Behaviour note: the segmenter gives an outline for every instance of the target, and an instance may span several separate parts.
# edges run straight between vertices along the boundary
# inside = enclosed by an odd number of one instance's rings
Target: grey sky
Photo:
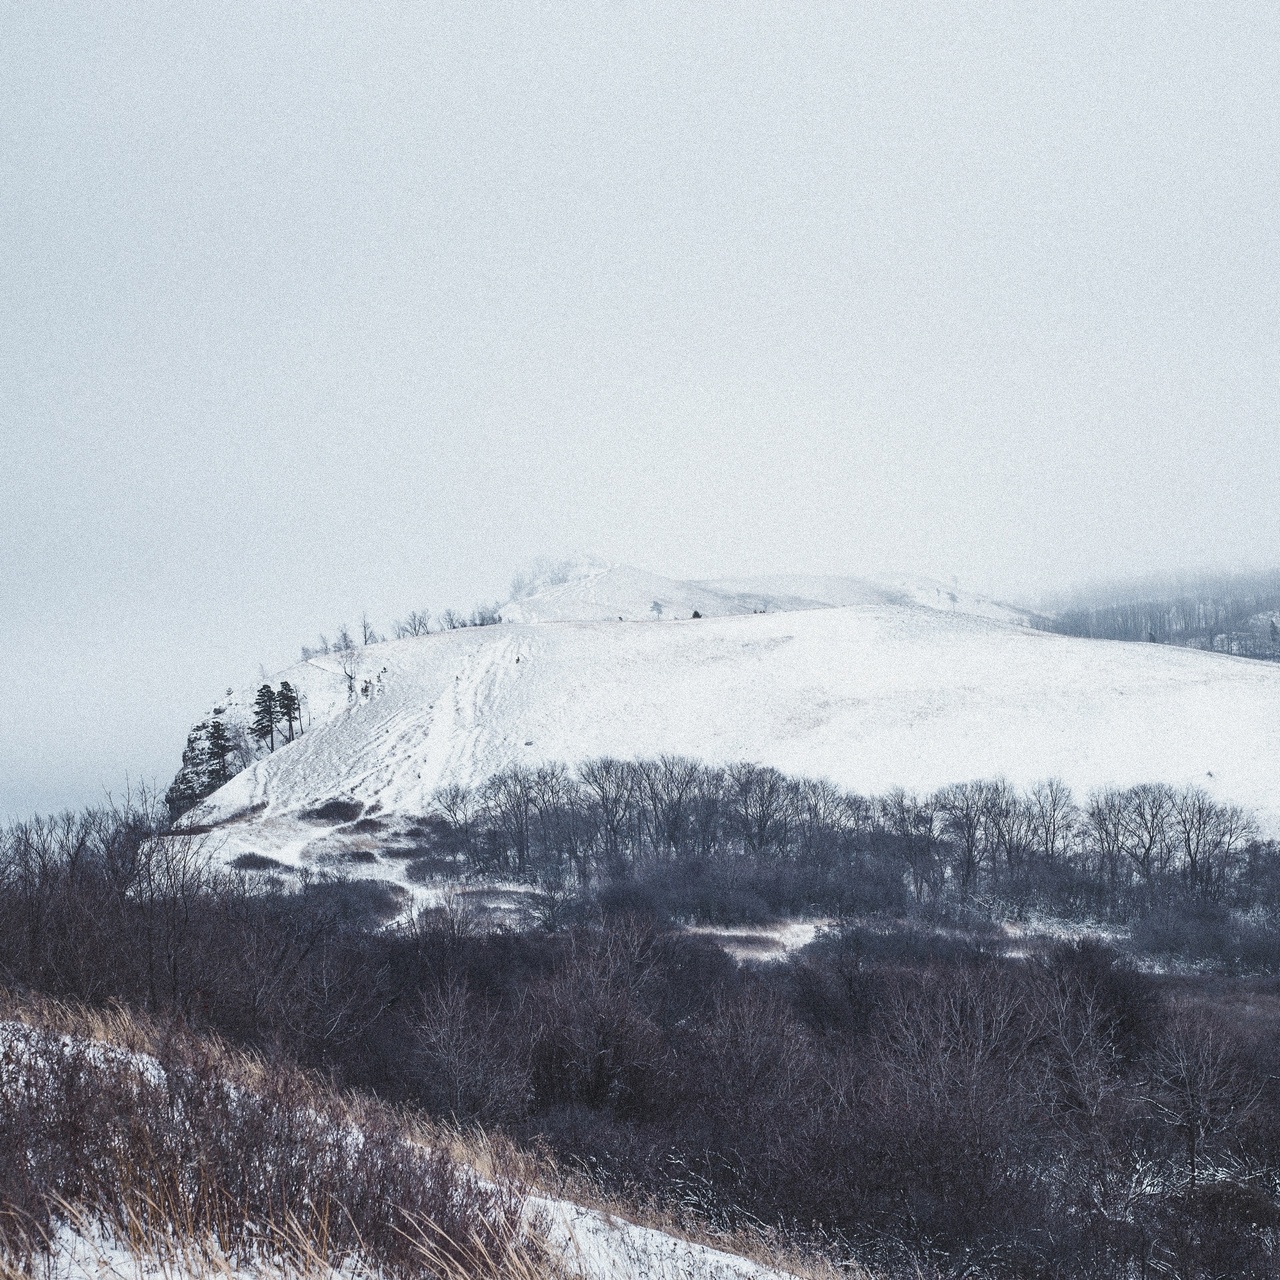
[[[575,548],[678,575],[907,568],[1019,593],[1095,574],[1278,560],[1280,10],[1273,3],[917,4],[101,4],[89,5],[5,3],[0,24],[0,624],[9,675],[0,717],[0,814],[83,802],[131,776],[168,781],[187,727],[222,689],[296,656],[298,643],[339,621],[498,597],[514,569],[537,554]]]

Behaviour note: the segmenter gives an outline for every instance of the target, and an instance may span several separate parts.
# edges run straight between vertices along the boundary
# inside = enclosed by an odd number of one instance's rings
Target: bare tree
[[[476,827],[483,808],[479,794],[472,788],[454,783],[437,789],[432,796],[432,806],[444,819],[448,827],[450,837],[458,851],[471,855]]]
[[[934,796],[934,804],[941,818],[943,832],[950,840],[954,851],[953,873],[959,884],[961,896],[968,897],[975,885],[983,863],[985,850],[983,838],[984,822],[987,806],[987,783],[970,782],[949,786]]]
[[[527,874],[534,806],[534,777],[527,769],[516,766],[492,777],[485,783],[482,792],[488,817],[508,850],[514,855],[513,872],[522,881]]]
[[[608,757],[585,762],[578,770],[578,776],[597,807],[604,843],[604,864],[611,874],[618,875],[624,870],[622,863],[622,834],[627,824],[635,783],[635,770],[633,765]]]
[[[1176,793],[1173,800],[1173,824],[1181,845],[1182,871],[1189,889],[1215,902],[1220,899],[1229,875],[1242,854],[1244,846],[1257,833],[1255,820],[1236,806],[1217,806],[1202,788],[1190,787]]]
[[[645,820],[653,850],[661,858],[677,856],[684,850],[688,839],[690,822],[690,802],[697,783],[699,767],[696,761],[673,755],[664,755],[657,760],[638,763],[636,771],[637,790],[645,811]]]
[[[1038,853],[1046,866],[1053,867],[1065,860],[1078,817],[1078,813],[1069,788],[1060,778],[1051,778],[1034,785],[1029,798],[1029,816]]]
[[[415,610],[410,612],[406,618],[395,623],[395,634],[398,639],[420,637],[428,634],[429,628],[429,613],[425,610]]]
[[[1234,1048],[1216,1025],[1183,1011],[1174,1016],[1159,1043],[1148,1081],[1147,1100],[1159,1118],[1179,1133],[1185,1146],[1190,1187],[1196,1187],[1206,1145],[1213,1137],[1232,1130],[1244,1120],[1257,1100],[1258,1091],[1240,1064]]]
[[[356,682],[361,666],[361,656],[353,644],[335,650],[338,656],[339,668],[346,682],[348,701],[354,701],[356,697]]]
[[[926,890],[934,887],[938,864],[938,812],[931,798],[921,799],[898,787],[880,800],[877,813],[885,830],[894,840],[895,848],[907,865],[916,902],[922,902]]]
[[[1145,883],[1150,883],[1154,877],[1167,871],[1171,852],[1170,822],[1174,811],[1174,793],[1168,786],[1160,784],[1143,784],[1124,791],[1120,813],[1121,851],[1129,860]]]
[[[1098,861],[1096,875],[1113,888],[1118,884],[1124,837],[1124,794],[1114,787],[1092,792],[1086,814],[1086,819],[1091,838],[1091,844]]]
[[[1004,778],[987,784],[984,829],[987,841],[997,865],[1003,861],[1005,871],[1011,875],[1016,875],[1026,870],[1033,844],[1034,834],[1033,818],[1030,805]]]
[[[497,1010],[486,1008],[468,992],[464,979],[449,978],[439,990],[429,992],[421,999],[413,1046],[425,1080],[431,1081],[434,1103],[457,1121],[475,1118],[492,1121],[517,1117],[530,1090],[528,1081],[512,1061],[501,1036],[502,1018]]]

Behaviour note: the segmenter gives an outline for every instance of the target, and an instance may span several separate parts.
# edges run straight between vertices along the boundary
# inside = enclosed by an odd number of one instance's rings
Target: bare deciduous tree
[[[395,633],[397,638],[416,638],[429,634],[429,613],[425,610],[414,610],[409,613],[406,618],[395,623]]]
[[[1182,1010],[1173,1017],[1159,1043],[1148,1080],[1147,1099],[1158,1116],[1181,1136],[1186,1153],[1189,1185],[1194,1188],[1200,1174],[1206,1147],[1214,1137],[1229,1132],[1243,1121],[1258,1098],[1258,1086],[1242,1068],[1232,1044],[1215,1023]]]

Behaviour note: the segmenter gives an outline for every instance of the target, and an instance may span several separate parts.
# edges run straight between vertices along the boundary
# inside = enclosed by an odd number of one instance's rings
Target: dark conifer
[[[299,697],[288,681],[283,681],[276,695],[276,706],[279,720],[287,726],[289,742],[295,738],[294,724],[296,719],[298,734],[302,730]]]
[[[232,742],[220,718],[214,717],[210,722],[206,737],[206,754],[209,779],[215,789],[226,783],[231,777],[228,761],[232,751]]]
[[[269,684],[263,684],[259,689],[254,705],[254,716],[251,728],[254,737],[263,742],[269,742],[270,750],[274,751],[274,733],[276,724],[282,719],[278,705],[276,693]]]

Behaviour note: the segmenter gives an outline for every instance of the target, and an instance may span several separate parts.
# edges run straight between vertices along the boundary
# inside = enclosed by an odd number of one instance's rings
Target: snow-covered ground
[[[747,581],[737,583],[681,582],[627,566],[597,567],[567,582],[554,584],[502,606],[501,615],[506,622],[633,621],[690,618],[695,611],[706,617],[823,607],[827,601],[776,583]]]
[[[714,1248],[562,1200],[531,1195],[528,1207],[546,1223],[546,1239],[565,1269],[564,1275],[575,1280],[795,1280],[790,1274]],[[49,1254],[37,1262],[35,1274],[45,1280],[378,1280],[378,1276],[350,1263],[339,1268],[304,1267],[283,1256],[251,1262],[228,1257],[212,1242],[157,1241],[154,1253],[145,1243],[127,1242],[88,1221],[63,1224],[55,1234]]]
[[[825,919],[795,919],[758,926],[689,926],[687,932],[715,942],[737,961],[769,961],[780,960],[813,942],[819,931],[832,922]]]
[[[1172,647],[1077,639],[1036,631],[1003,605],[936,587],[902,585],[892,603],[870,591],[862,603],[693,618],[650,615],[646,621],[558,621],[506,623],[369,646],[354,653],[351,681],[338,654],[323,655],[277,673],[303,691],[310,715],[309,730],[233,779],[195,811],[194,821],[217,824],[229,858],[251,850],[294,865],[316,860],[340,833],[357,837],[349,821],[306,820],[300,814],[336,797],[358,801],[366,818],[424,814],[442,783],[476,783],[508,765],[678,753],[711,762],[757,761],[797,775],[822,776],[861,792],[934,788],[953,781],[1002,775],[1020,786],[1058,775],[1082,797],[1093,787],[1155,780],[1202,785],[1218,799],[1249,806],[1270,832],[1280,833],[1280,666]],[[613,570],[548,589],[523,602],[550,616],[554,602],[570,614],[583,601],[638,608],[655,584],[635,571]],[[757,588],[797,588],[843,600],[861,589],[844,580],[788,579],[755,582]],[[245,715],[254,691],[247,689],[224,704],[231,718]],[[723,598],[741,598],[743,582],[723,583]]]

